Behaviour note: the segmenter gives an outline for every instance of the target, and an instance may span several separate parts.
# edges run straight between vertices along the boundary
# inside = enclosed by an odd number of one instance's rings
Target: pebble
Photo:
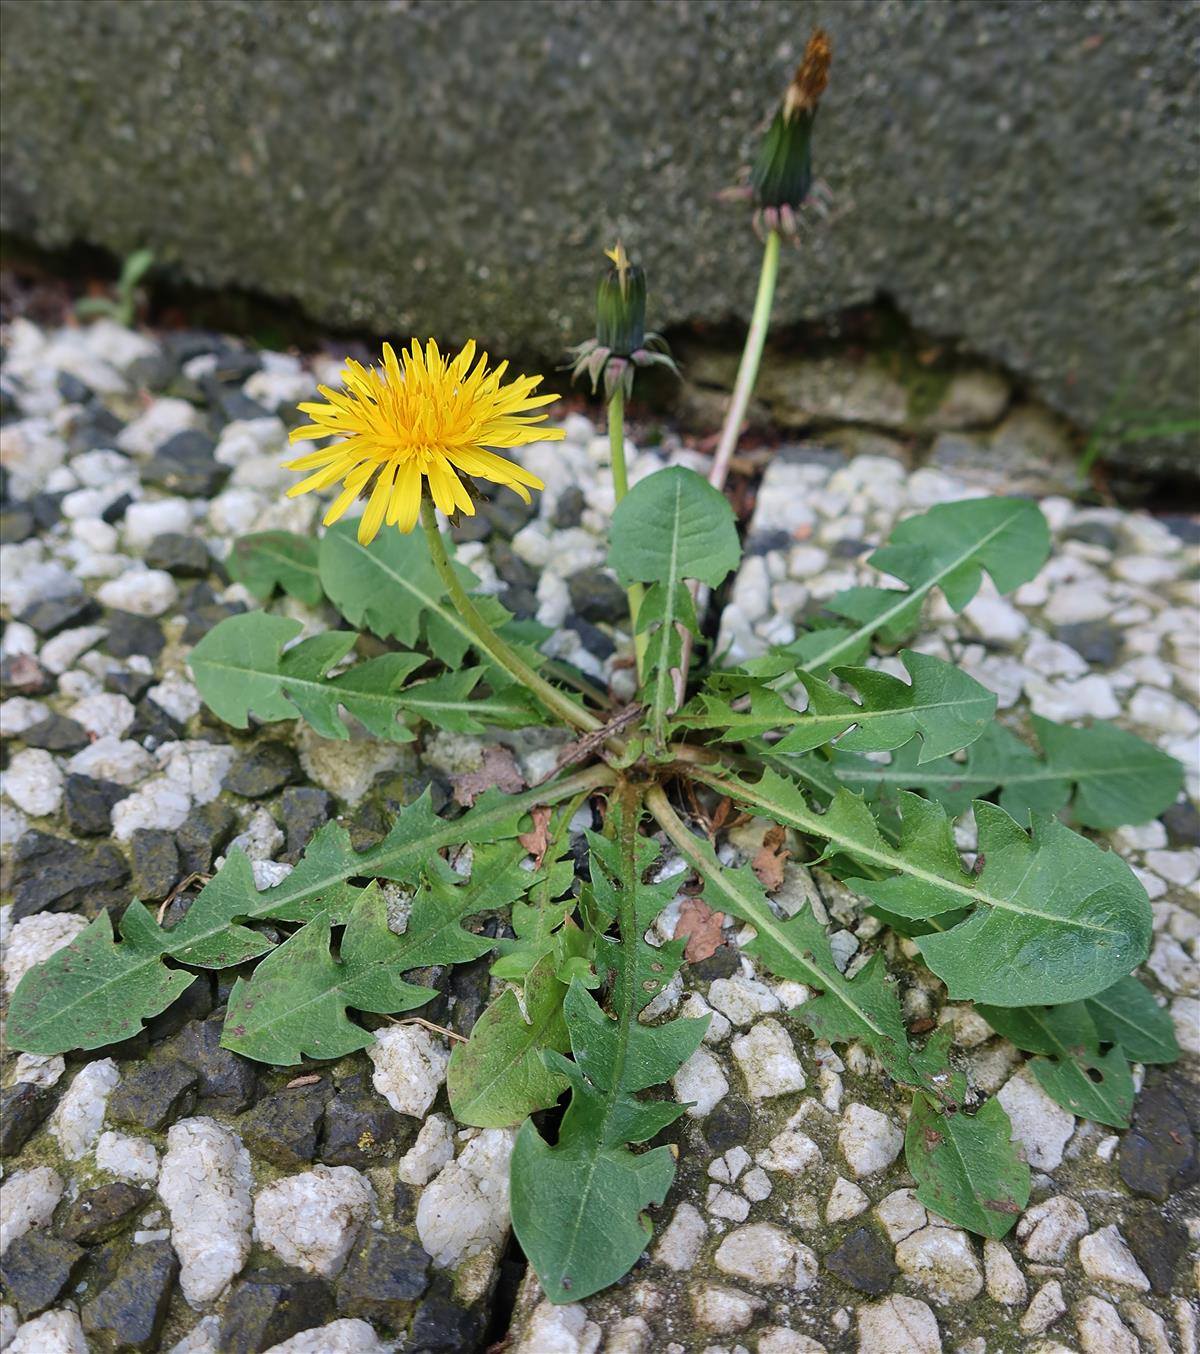
[[[1071,1244],[1088,1232],[1088,1219],[1083,1207],[1075,1200],[1065,1195],[1056,1195],[1028,1208],[1017,1223],[1016,1236],[1027,1259],[1036,1263],[1059,1263],[1064,1259]]]
[[[509,1164],[516,1133],[511,1130],[486,1129],[470,1141],[456,1160],[446,1165],[421,1194],[416,1213],[416,1227],[421,1244],[439,1266],[454,1266],[466,1258],[490,1247],[500,1248],[507,1234],[510,1218],[509,1189]]]
[[[146,696],[179,723],[185,724],[202,709],[202,700],[195,685],[183,676],[173,673],[166,676],[163,681],[150,687]]]
[[[187,792],[166,776],[158,776],[149,781],[132,794],[114,804],[111,816],[113,837],[119,841],[129,841],[139,828],[154,828],[174,831],[184,823],[191,807],[191,799]]]
[[[449,1055],[442,1041],[420,1025],[390,1025],[376,1031],[376,1042],[367,1051],[375,1069],[372,1076],[373,1085],[396,1111],[421,1119],[434,1101],[445,1078]]]
[[[761,1100],[806,1089],[806,1078],[789,1034],[776,1020],[766,1019],[753,1026],[750,1032],[733,1040],[729,1048],[745,1079],[748,1094],[752,1100]]]
[[[3,946],[2,961],[5,994],[11,996],[24,974],[72,941],[87,925],[86,919],[76,914],[47,912],[43,911],[21,919],[12,928]]]
[[[116,448],[133,456],[148,458],[175,433],[202,426],[202,415],[189,401],[175,398],[159,398],[142,414],[129,423],[115,438]]]
[[[110,1057],[89,1063],[82,1067],[60,1100],[49,1120],[49,1132],[57,1141],[64,1157],[69,1161],[80,1160],[89,1152],[99,1136],[109,1097],[120,1081],[120,1074],[116,1064]]]
[[[692,1306],[695,1319],[700,1327],[718,1334],[729,1334],[739,1332],[749,1326],[762,1302],[737,1289],[710,1284],[692,1290]]]
[[[135,615],[150,617],[160,616],[177,602],[178,588],[172,576],[164,571],[142,567],[130,570],[102,585],[97,592],[97,598],[105,606],[129,612]]]
[[[72,1310],[64,1308],[46,1312],[18,1328],[11,1344],[7,1345],[7,1354],[88,1354],[88,1346],[79,1316]]]
[[[768,1223],[758,1223],[738,1228],[725,1237],[715,1254],[715,1264],[723,1273],[756,1285],[784,1285],[796,1291],[802,1291],[812,1286],[817,1278],[819,1263],[812,1249],[797,1242],[783,1229]]]
[[[265,1350],[263,1354],[390,1354],[394,1347],[381,1341],[368,1322],[358,1318],[340,1318],[321,1327],[303,1331]]]
[[[984,1278],[967,1234],[961,1230],[938,1226],[928,1226],[908,1236],[897,1245],[895,1255],[896,1266],[938,1302],[968,1302],[977,1296],[984,1287]]]
[[[110,781],[123,786],[134,786],[154,772],[156,765],[154,758],[135,741],[104,737],[74,755],[67,764],[67,771],[97,780]]]
[[[1189,735],[1194,734],[1200,726],[1200,717],[1193,707],[1155,686],[1141,686],[1134,694],[1128,705],[1128,718],[1137,725],[1163,733]]]
[[[1041,1334],[1064,1314],[1067,1309],[1061,1285],[1057,1280],[1051,1280],[1043,1285],[1035,1294],[1019,1321],[1019,1328],[1023,1334],[1030,1335]]]
[[[520,1342],[513,1349],[512,1354],[593,1354],[599,1349],[603,1335],[601,1327],[588,1319],[587,1309],[581,1303],[556,1306],[544,1300],[533,1309]],[[611,1339],[605,1347],[606,1354],[615,1354],[613,1343]]]
[[[1088,1296],[1077,1306],[1075,1314],[1076,1327],[1083,1354],[1139,1354],[1139,1342],[1121,1321],[1117,1310],[1111,1303],[1094,1296]]]
[[[360,1225],[370,1216],[376,1199],[372,1188],[363,1175],[353,1167],[319,1165],[308,1171],[283,1178],[259,1192],[254,1203],[254,1233],[256,1240],[275,1252],[286,1263],[330,1279],[342,1269]]]
[[[201,805],[210,803],[219,796],[224,778],[237,754],[229,745],[192,740],[164,743],[154,750],[154,758],[168,780],[174,782],[186,793],[193,804]]]
[[[124,696],[102,692],[77,701],[68,708],[67,715],[79,723],[94,738],[109,737],[119,740],[134,722],[137,714],[134,705]]]
[[[983,1243],[986,1284],[988,1295],[993,1301],[1006,1305],[1014,1306],[1025,1302],[1027,1295],[1027,1287],[1025,1278],[1006,1245],[1000,1240],[986,1238]]]
[[[888,1117],[867,1106],[859,1103],[850,1103],[844,1113],[838,1129],[838,1145],[854,1176],[861,1179],[884,1169],[896,1159],[903,1145],[903,1134]]]
[[[46,1226],[64,1192],[64,1182],[57,1172],[47,1166],[38,1166],[16,1172],[6,1179],[0,1192],[4,1205],[0,1213],[0,1255],[14,1241],[32,1228]]]
[[[201,1117],[183,1120],[169,1128],[157,1190],[171,1218],[171,1243],[181,1264],[180,1283],[186,1301],[196,1308],[217,1299],[246,1262],[251,1248],[251,1161],[237,1134],[213,1120]]]
[[[728,1093],[729,1083],[720,1061],[702,1044],[679,1069],[670,1080],[678,1101],[687,1105],[687,1116],[697,1119],[706,1117]]]
[[[1074,1115],[1059,1106],[1046,1095],[1027,1067],[1023,1066],[1000,1090],[997,1097],[1012,1122],[1013,1138],[1023,1146],[1028,1163],[1036,1169],[1052,1171],[1062,1163],[1064,1149],[1075,1129]]]
[[[711,1006],[726,1017],[734,1026],[749,1026],[760,1016],[778,1011],[781,1005],[778,996],[762,982],[738,976],[731,978],[717,978],[709,986],[708,1001]]]
[[[427,1117],[421,1127],[414,1145],[399,1161],[397,1167],[397,1177],[401,1182],[422,1187],[454,1157],[453,1125],[450,1120],[438,1113]]]
[[[1084,1272],[1097,1283],[1124,1286],[1143,1292],[1150,1291],[1150,1282],[1130,1251],[1115,1225],[1110,1225],[1082,1238],[1079,1243],[1079,1259]]]
[[[48,672],[60,676],[109,634],[108,627],[101,625],[88,625],[64,631],[46,642],[39,653],[39,661]]]
[[[41,817],[58,812],[62,802],[63,778],[61,768],[52,754],[41,749],[27,748],[13,755],[2,775],[3,790],[8,799],[18,808],[34,817]]]
[[[158,1153],[153,1144],[146,1140],[115,1131],[106,1131],[100,1135],[95,1147],[95,1160],[97,1167],[121,1179],[141,1183],[153,1183],[157,1180],[159,1169]]]
[[[127,509],[123,521],[123,531],[126,546],[135,551],[144,551],[157,536],[167,533],[186,533],[190,528],[193,516],[190,502],[186,498],[172,497],[134,503]]]
[[[677,1272],[689,1272],[696,1263],[708,1234],[708,1226],[699,1210],[685,1200],[677,1206],[669,1224],[662,1233],[653,1253],[655,1261]]]
[[[768,1170],[780,1171],[790,1175],[801,1175],[818,1165],[822,1159],[820,1149],[814,1141],[789,1121],[789,1126],[772,1138],[756,1158],[758,1164]]]
[[[858,1310],[859,1354],[931,1354],[942,1354],[942,1345],[936,1318],[930,1307],[922,1301],[902,1295],[893,1295],[874,1303],[861,1305]]]

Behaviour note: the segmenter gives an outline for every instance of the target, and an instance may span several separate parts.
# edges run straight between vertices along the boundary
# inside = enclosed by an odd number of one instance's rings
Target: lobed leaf
[[[1144,890],[1124,860],[1072,832],[1056,820],[1036,819],[1031,836],[997,806],[976,803],[980,873],[966,874],[955,849],[949,820],[938,806],[906,792],[899,797],[900,838],[896,845],[885,839],[864,801],[841,788],[823,815],[814,811],[798,787],[768,769],[754,786],[697,767],[695,777],[750,809],[826,842],[825,856],[841,860],[848,884],[891,913],[920,920],[969,908],[967,918],[943,931],[922,936],[916,941],[929,967],[946,982],[951,996],[1011,1007],[1049,999],[1060,1003],[1094,996],[1146,957],[1150,935],[1150,909]]]
[[[325,594],[318,573],[318,544],[313,538],[281,530],[274,530],[238,537],[225,562],[230,578],[244,586],[261,601],[268,601],[278,588],[310,607],[318,607]]]

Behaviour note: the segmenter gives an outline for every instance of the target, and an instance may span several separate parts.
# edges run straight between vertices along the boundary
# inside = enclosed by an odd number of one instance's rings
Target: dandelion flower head
[[[507,361],[489,370],[486,352],[477,359],[473,339],[452,359],[445,358],[431,338],[422,349],[415,339],[399,359],[390,344],[384,343],[382,370],[347,358],[342,373],[344,390],[318,387],[325,402],[299,405],[312,422],[291,432],[291,441],[339,436],[341,441],[286,463],[288,469],[313,472],[288,490],[289,498],[341,482],[343,487],[324,516],[326,526],[340,518],[360,495],[369,495],[358,529],[359,542],[369,544],[385,522],[407,533],[416,525],[426,481],[435,506],[446,514],[475,515],[475,506],[461,476],[475,476],[510,488],[530,503],[530,489],[544,489],[543,481],[492,450],[563,438],[563,430],[539,427],[547,415],[532,412],[556,400],[553,394],[534,395],[542,376],[521,376],[503,384]]]

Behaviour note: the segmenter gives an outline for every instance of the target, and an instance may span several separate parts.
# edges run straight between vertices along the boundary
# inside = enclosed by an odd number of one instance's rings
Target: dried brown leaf
[[[503,745],[493,745],[485,749],[481,765],[475,770],[451,777],[455,801],[469,808],[481,794],[494,787],[505,793],[516,793],[525,787],[525,782],[511,750]]]
[[[774,824],[764,835],[762,844],[755,854],[750,866],[763,886],[769,893],[782,887],[784,879],[784,867],[791,854],[790,850],[786,847],[786,829]]]
[[[723,942],[722,933],[723,913],[712,911],[701,897],[684,898],[673,938],[687,938],[684,956],[688,962],[698,962],[711,957]]]
[[[534,870],[540,868],[550,844],[549,826],[551,818],[551,807],[538,805],[531,809],[530,814],[533,820],[533,826],[530,831],[518,835],[518,842],[533,858]]]

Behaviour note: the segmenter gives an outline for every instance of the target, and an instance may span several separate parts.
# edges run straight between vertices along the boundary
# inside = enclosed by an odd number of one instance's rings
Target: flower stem
[[[624,391],[619,381],[611,396],[608,406],[608,427],[615,499],[618,505],[627,494],[629,489],[624,446]],[[631,625],[634,641],[637,676],[641,680],[645,654],[648,644],[648,636],[638,633],[637,620],[644,594],[642,583],[634,582],[626,590],[629,606]]]
[[[422,498],[421,519],[434,565],[446,588],[451,600],[483,650],[500,666],[535,695],[543,706],[571,726],[589,732],[603,727],[602,722],[544,679],[517,654],[483,618],[456,575],[437,522],[434,506],[428,498]]]

